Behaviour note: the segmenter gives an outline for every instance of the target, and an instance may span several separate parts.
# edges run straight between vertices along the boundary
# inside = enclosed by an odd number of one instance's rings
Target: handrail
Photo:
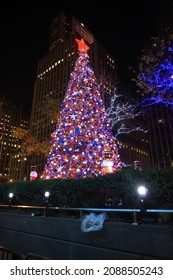
[[[139,212],[142,210],[133,208],[132,209],[128,208],[127,209],[125,208],[77,208],[61,207],[48,207],[49,209],[60,210],[68,210],[75,211],[73,210],[84,211],[88,211],[103,212]]]
[[[0,204],[0,207],[5,207],[9,208],[10,205],[10,208],[18,208],[39,209],[43,209],[58,210],[62,210],[81,211],[86,211],[105,212],[144,212],[144,211],[148,213],[173,213],[173,209],[149,209],[131,208],[89,208],[81,207],[83,208],[77,207],[67,207],[49,206],[25,205],[14,205],[4,204]]]
[[[83,208],[63,207],[56,207],[47,205],[45,206],[23,205],[0,204],[0,207],[8,207],[8,209],[15,208],[19,209],[18,210],[18,215],[19,213],[21,208],[30,209],[43,209],[43,213],[42,216],[45,217],[47,216],[47,210],[54,210],[73,211],[79,211],[81,217],[84,211],[87,212],[121,212],[132,213],[133,217],[132,225],[138,225],[137,214],[137,213],[141,212],[144,213],[173,213],[173,209],[149,209],[129,208],[87,208],[81,207]]]
[[[0,207],[5,207],[10,208],[8,207],[13,208],[23,208],[38,209],[44,209],[47,207],[45,206],[34,206],[20,205],[14,205],[4,204],[0,204]]]
[[[146,212],[155,213],[153,212],[158,213],[173,213],[173,209],[146,209]]]

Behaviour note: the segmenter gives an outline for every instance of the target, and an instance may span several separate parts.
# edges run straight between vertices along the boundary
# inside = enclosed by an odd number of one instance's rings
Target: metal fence
[[[141,222],[148,222],[152,223],[156,222],[159,223],[159,222],[163,223],[168,221],[173,223],[173,209],[150,209],[128,208],[81,208],[59,207],[55,207],[47,205],[45,206],[36,206],[16,205],[2,204],[0,207],[0,211],[8,211],[12,213],[16,213],[19,215],[24,214],[28,214],[32,216],[41,216],[45,217],[52,216],[56,217],[57,216],[69,216],[74,217],[72,216],[81,217],[87,213],[107,213],[109,216],[109,220],[117,220],[125,221],[127,220],[133,224],[131,225],[137,225]],[[169,218],[166,216],[168,214]]]

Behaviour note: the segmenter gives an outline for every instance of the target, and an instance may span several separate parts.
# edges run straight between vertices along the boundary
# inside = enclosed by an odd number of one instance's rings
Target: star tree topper
[[[75,39],[78,45],[78,51],[80,52],[84,52],[82,51],[86,52],[90,49],[89,48],[85,43],[83,37],[81,40]]]

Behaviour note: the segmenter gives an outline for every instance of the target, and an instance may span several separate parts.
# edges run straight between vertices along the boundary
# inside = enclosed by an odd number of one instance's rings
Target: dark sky
[[[21,5],[19,1],[5,1],[0,10],[0,34],[1,38],[0,49],[0,93],[5,95],[11,101],[18,105],[23,105],[26,111],[29,112],[31,107],[34,81],[37,68],[37,61],[47,53],[48,49],[48,45],[50,21],[57,13],[61,8],[65,12],[73,15],[85,25],[93,34],[96,39],[109,51],[114,55],[116,61],[119,78],[125,83],[128,78],[128,68],[130,65],[134,66],[144,42],[155,34],[154,27],[154,19],[162,14],[161,4],[162,0],[123,0],[89,1],[74,1],[58,0],[56,1],[23,1]]]

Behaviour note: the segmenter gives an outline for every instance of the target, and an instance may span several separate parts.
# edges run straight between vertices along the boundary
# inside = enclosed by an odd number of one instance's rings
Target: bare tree
[[[121,94],[117,92],[116,92],[112,94],[107,93],[110,95],[110,104],[106,110],[107,116],[113,130],[114,130],[116,139],[119,135],[124,134],[128,134],[136,131],[140,131],[145,133],[147,131],[141,126],[137,125],[138,121],[137,123],[136,119],[142,116],[142,112],[137,102],[131,98],[126,97],[126,98],[122,96],[126,96],[125,94]]]

